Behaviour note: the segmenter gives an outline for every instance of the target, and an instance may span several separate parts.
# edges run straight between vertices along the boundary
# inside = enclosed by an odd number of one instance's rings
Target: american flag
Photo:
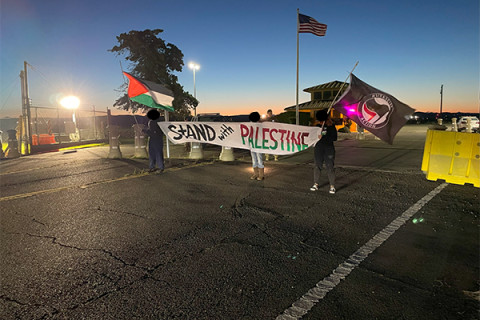
[[[327,25],[320,23],[314,19],[308,16],[301,14],[300,13],[298,17],[299,21],[299,27],[298,32],[301,33],[313,33],[314,35],[321,36],[325,36],[327,28]]]

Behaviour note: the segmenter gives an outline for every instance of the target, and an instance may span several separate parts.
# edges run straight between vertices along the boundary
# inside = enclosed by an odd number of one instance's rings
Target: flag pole
[[[296,125],[299,125],[299,98],[299,10],[297,7],[297,34],[296,61]]]
[[[170,152],[169,141],[168,136],[166,136],[166,140],[167,154],[167,159],[170,159]],[[169,112],[168,110],[164,110],[164,120],[165,122],[169,122]]]
[[[359,62],[360,61],[357,61],[353,68],[350,72],[342,85],[338,91],[336,95],[330,105],[328,109],[327,114],[329,114],[331,109],[336,101],[337,98],[341,92],[341,91],[350,77],[353,72],[357,66]]]
[[[336,95],[330,105],[327,111],[327,115],[330,113],[331,109],[333,106],[336,100],[346,83],[357,66],[359,62],[360,61],[357,61],[353,68],[350,72],[346,78],[344,82],[338,91]],[[325,124],[325,122],[322,125],[321,130],[322,132]]]

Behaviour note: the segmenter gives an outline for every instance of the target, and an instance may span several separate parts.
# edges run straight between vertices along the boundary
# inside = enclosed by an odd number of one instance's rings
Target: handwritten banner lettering
[[[283,155],[295,153],[304,150],[317,142],[320,129],[316,127],[301,126],[274,122],[255,123],[249,122],[238,123],[234,122],[158,122],[159,126],[170,141],[176,144],[190,142],[208,143],[228,147],[252,150],[253,152]]]

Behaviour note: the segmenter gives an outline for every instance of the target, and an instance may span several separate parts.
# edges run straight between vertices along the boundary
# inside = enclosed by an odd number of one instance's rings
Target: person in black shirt
[[[316,143],[314,151],[314,185],[309,189],[316,192],[319,188],[319,182],[321,170],[324,162],[325,164],[330,185],[329,193],[334,195],[336,191],[335,186],[335,174],[334,170],[335,150],[334,143],[337,139],[337,131],[333,121],[329,118],[326,110],[320,110],[316,112],[317,126],[323,128],[319,136],[320,140]]]

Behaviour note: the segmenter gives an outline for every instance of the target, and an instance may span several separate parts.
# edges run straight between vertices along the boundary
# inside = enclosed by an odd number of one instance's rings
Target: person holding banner
[[[254,173],[250,178],[252,180],[260,180],[258,181],[264,180],[264,172],[263,155],[262,153],[251,151],[252,162]],[[249,116],[249,120],[252,122],[259,122],[260,118],[260,114],[257,112],[252,112]]]
[[[158,125],[157,121],[161,115],[157,109],[151,109],[147,112],[148,124],[148,129],[144,130],[144,131],[149,137],[148,149],[149,153],[149,173],[157,170],[163,171],[164,169],[163,141],[163,135],[162,131]]]
[[[337,139],[337,130],[332,120],[328,116],[328,112],[325,110],[320,110],[316,112],[317,126],[322,128],[318,137],[320,140],[316,143],[314,151],[314,185],[309,189],[312,191],[318,191],[319,186],[320,172],[324,162],[325,164],[330,185],[329,193],[334,195],[336,191],[335,186],[335,174],[334,170],[335,150],[334,143]]]
[[[268,108],[266,118],[261,122],[275,122],[276,120],[275,115],[274,117],[273,112],[270,108],[269,110]],[[268,154],[265,154],[265,160],[268,161],[269,159],[270,154],[266,153]],[[274,155],[274,160],[277,161],[278,161],[278,155]]]

